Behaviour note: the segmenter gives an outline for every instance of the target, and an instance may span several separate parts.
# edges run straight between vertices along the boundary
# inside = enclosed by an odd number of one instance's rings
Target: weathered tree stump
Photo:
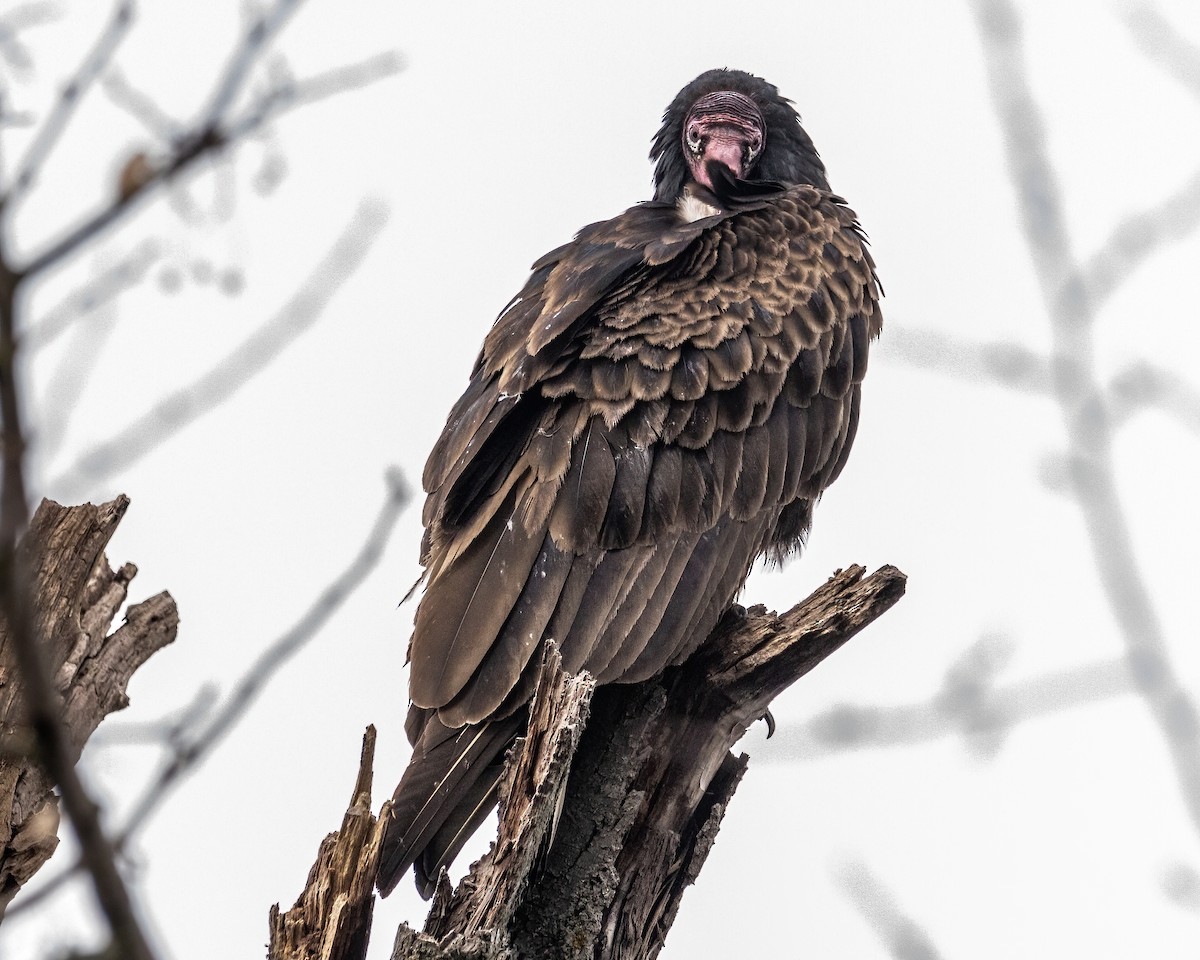
[[[103,552],[130,502],[122,496],[106,504],[65,507],[48,500],[41,502],[18,549],[32,587],[34,624],[42,651],[62,699],[62,717],[76,760],[88,738],[106,715],[127,705],[126,687],[133,673],[156,651],[175,640],[179,619],[174,601],[166,591],[128,608],[124,625],[110,634],[111,622],[123,605],[137,568],[130,562],[113,572]],[[26,722],[21,677],[16,669],[7,623],[0,621],[0,916],[14,896],[57,848],[59,817],[53,782],[38,762],[35,737]]]
[[[685,890],[697,878],[748,760],[729,751],[751,723],[765,715],[773,698],[888,609],[904,594],[905,576],[889,565],[869,576],[858,566],[839,572],[804,601],[780,616],[759,607],[727,616],[692,658],[659,678],[636,685],[611,685],[595,690],[589,677],[563,675],[553,648],[542,663],[527,736],[511,750],[501,791],[498,839],[454,891],[443,872],[423,932],[402,925],[396,937],[391,960],[649,960],[660,952]],[[271,954],[271,958],[357,957],[362,954]]]

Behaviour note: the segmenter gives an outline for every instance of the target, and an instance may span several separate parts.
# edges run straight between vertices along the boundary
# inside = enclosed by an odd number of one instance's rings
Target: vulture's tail
[[[414,745],[412,758],[393,796],[391,813],[383,841],[376,885],[384,896],[389,894],[409,867],[413,866],[417,889],[426,900],[432,895],[441,868],[450,864],[465,843],[495,806],[505,753],[525,723],[525,710],[499,720],[453,728],[442,725],[435,712],[412,708],[407,726]]]

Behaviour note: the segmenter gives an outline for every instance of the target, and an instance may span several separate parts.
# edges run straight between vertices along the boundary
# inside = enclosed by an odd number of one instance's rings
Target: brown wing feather
[[[540,556],[544,533],[530,533],[516,517],[516,493],[510,493],[490,521],[453,563],[442,569],[430,582],[418,610],[411,649],[410,698],[420,707],[440,708],[455,699],[493,649],[503,626],[526,593]],[[540,641],[540,635],[530,640],[524,649],[512,651],[512,658],[520,660],[509,681],[514,681]]]
[[[539,648],[545,629],[553,614],[565,583],[577,558],[574,553],[556,548],[551,537],[546,533],[515,605],[461,693],[439,710],[442,722],[456,726],[495,712],[506,699]]]
[[[676,654],[686,646],[698,644],[705,636],[692,638],[689,633],[690,625],[697,621],[711,608],[719,605],[723,612],[733,597],[719,598],[716,588],[729,563],[744,548],[745,524],[726,517],[699,539],[680,578],[676,589],[656,623],[644,624],[650,629],[642,650],[637,650],[633,644],[623,652],[620,663],[629,665],[600,676],[603,683],[618,679],[634,682],[656,675],[667,665],[675,662]],[[748,567],[752,554],[740,559]]]
[[[597,644],[587,668],[598,675],[610,671],[616,676],[624,676],[631,662],[645,652],[646,641],[660,620],[667,602],[674,593],[694,549],[697,536],[693,534],[678,540],[665,542],[655,547],[654,554],[621,604],[614,612]]]
[[[585,593],[569,631],[562,641],[565,668],[569,664],[577,671],[587,668],[596,646],[615,610],[632,587],[635,580],[654,552],[653,545],[640,546],[606,552],[585,589]]]

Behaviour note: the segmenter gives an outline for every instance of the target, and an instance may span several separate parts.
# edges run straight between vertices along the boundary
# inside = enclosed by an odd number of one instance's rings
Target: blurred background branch
[[[899,960],[941,960],[942,956],[922,927],[905,914],[888,888],[880,881],[866,864],[860,861],[849,861],[836,870],[836,876],[851,903],[856,907],[883,944],[889,956]]]
[[[993,104],[1003,131],[1007,161],[1025,234],[1051,327],[1055,356],[1052,384],[1067,429],[1069,478],[1089,534],[1093,559],[1115,622],[1125,642],[1127,668],[1172,754],[1182,798],[1200,834],[1200,712],[1175,668],[1160,618],[1135,553],[1128,522],[1117,487],[1113,450],[1118,417],[1097,372],[1092,338],[1099,308],[1090,295],[1096,283],[1089,284],[1075,259],[1057,176],[1048,153],[1045,122],[1029,83],[1022,44],[1022,18],[1010,0],[974,0],[973,4],[983,43]],[[1172,218],[1172,208],[1160,206],[1138,218],[1144,237],[1160,234],[1159,221]],[[1178,66],[1180,44],[1163,43],[1168,64]],[[1194,213],[1187,220],[1194,227],[1200,220]],[[1161,20],[1156,27],[1162,33],[1170,28]],[[1109,279],[1115,287],[1121,282],[1120,274]],[[1155,244],[1147,241],[1143,248],[1148,252]]]
[[[388,220],[388,208],[382,201],[366,200],[361,203],[329,251],[287,303],[205,374],[165,397],[108,438],[95,444],[50,485],[69,497],[81,496],[97,482],[124,470],[184,429],[189,423],[217,408],[275,360],[279,353],[316,322],[339,289],[362,264]]]
[[[0,239],[0,402],[4,419],[4,487],[0,523],[0,588],[17,672],[3,682],[20,691],[48,773],[58,788],[78,839],[79,858],[109,926],[111,941],[100,952],[133,960],[150,960],[155,953],[144,927],[145,914],[128,889],[116,856],[174,784],[211,752],[239,720],[283,662],[311,639],[374,569],[408,497],[401,474],[391,472],[384,505],[353,563],[320,594],[306,615],[260,656],[222,707],[200,714],[197,699],[167,741],[172,755],[111,839],[89,788],[74,768],[81,742],[71,752],[53,679],[40,658],[36,632],[42,614],[30,597],[31,574],[15,542],[26,523],[28,501],[23,420],[33,422],[42,457],[52,456],[67,434],[69,422],[82,404],[88,382],[101,367],[101,348],[117,326],[116,302],[141,284],[164,250],[158,238],[145,239],[130,252],[108,257],[106,266],[72,291],[35,326],[29,322],[29,283],[63,266],[72,255],[110,234],[154,187],[171,182],[263,128],[287,110],[362,87],[397,73],[402,66],[396,54],[382,53],[299,80],[277,76],[282,55],[267,64],[265,54],[299,5],[298,0],[280,0],[261,11],[249,11],[248,23],[217,78],[198,122],[181,125],[113,65],[122,46],[135,32],[135,4],[122,0],[42,114],[0,199],[4,234]],[[93,474],[78,481],[72,494],[69,475],[56,487],[78,497],[94,491],[96,475],[108,478],[226,399],[273,362],[284,347],[311,326],[362,263],[388,220],[387,203],[362,200],[353,218],[308,279],[279,312],[189,386],[175,391],[107,443],[94,446],[80,463]],[[79,121],[81,105],[98,84],[114,106],[136,120],[158,140],[157,153],[138,150],[126,155],[111,199],[26,257],[13,239],[15,206],[36,204],[48,166]],[[23,80],[32,75],[36,63],[20,34],[57,16],[57,8],[31,4],[0,15],[0,60]],[[25,348],[45,348],[86,319],[89,327],[58,361],[42,404],[31,408],[18,376],[29,361]],[[275,78],[265,94],[246,97],[252,80],[266,66]],[[9,127],[15,122],[8,85],[0,81],[0,111]],[[186,194],[176,194],[174,205],[187,212]],[[52,892],[74,868],[42,888]],[[49,893],[34,893],[31,904]]]

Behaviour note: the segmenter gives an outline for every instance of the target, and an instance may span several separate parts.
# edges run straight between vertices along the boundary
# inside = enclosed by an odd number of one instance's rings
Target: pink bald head
[[[763,150],[766,132],[763,116],[755,102],[745,95],[730,91],[718,91],[703,96],[692,105],[683,125],[683,148],[693,180],[715,190],[710,164],[719,163],[736,179],[746,179]]]

